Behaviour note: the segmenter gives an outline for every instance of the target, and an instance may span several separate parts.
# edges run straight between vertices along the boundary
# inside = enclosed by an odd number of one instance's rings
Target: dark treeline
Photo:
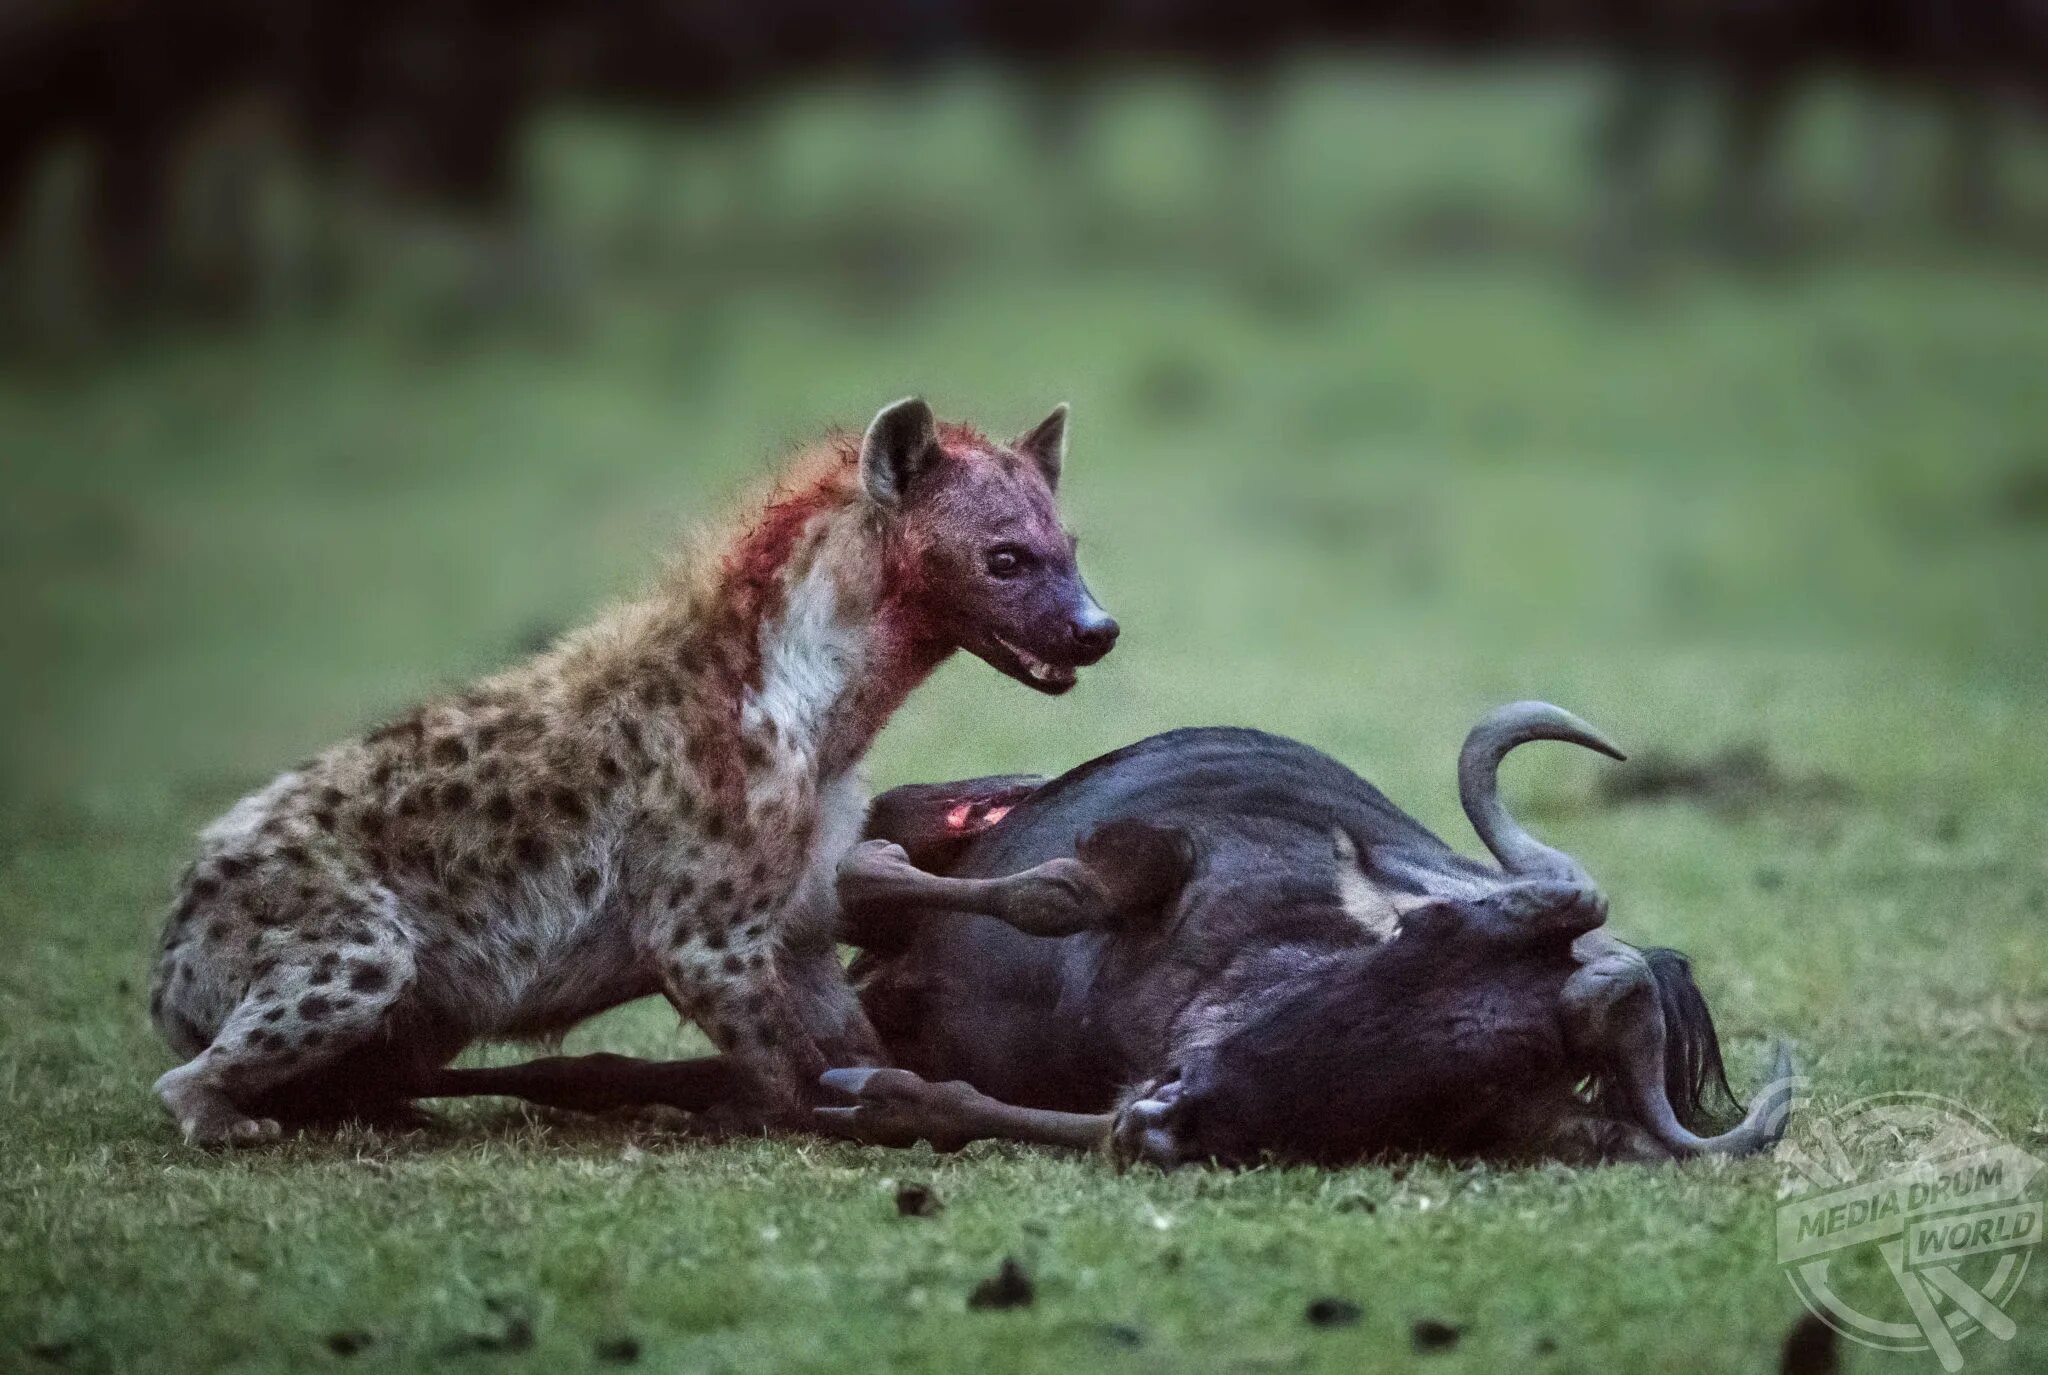
[[[1255,90],[1281,59],[1300,50],[1399,47],[1461,53],[1588,51],[1612,58],[1620,74],[1595,147],[1618,184],[1641,176],[1686,79],[1706,77],[1721,106],[1730,183],[1752,179],[1808,77],[1833,71],[1926,87],[1953,104],[1958,147],[1953,197],[1959,214],[1981,219],[1992,211],[1987,145],[1994,104],[2038,101],[2048,65],[2048,4],[2026,0],[1393,0],[1382,3],[1253,0],[880,0],[858,5],[812,0],[605,0],[10,0],[0,11],[0,236],[16,225],[40,166],[59,147],[84,148],[86,167],[80,242],[103,301],[139,302],[162,273],[169,200],[179,153],[208,117],[230,101],[259,98],[281,115],[292,145],[316,174],[348,173],[397,194],[473,211],[502,213],[517,205],[519,138],[537,111],[562,100],[615,102],[682,116],[716,114],[802,84],[849,73],[908,80],[954,61],[985,61],[1014,70],[1059,100],[1092,73],[1149,61],[1194,66]]]

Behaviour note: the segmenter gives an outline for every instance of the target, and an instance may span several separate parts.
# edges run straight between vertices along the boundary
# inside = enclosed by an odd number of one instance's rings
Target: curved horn
[[[1700,1137],[1679,1124],[1662,1080],[1648,1065],[1624,1063],[1619,1070],[1638,1121],[1662,1144],[1679,1156],[1706,1155],[1742,1156],[1768,1150],[1783,1137],[1790,1118],[1794,1092],[1799,1080],[1789,1045],[1782,1040],[1777,1043],[1768,1080],[1753,1099],[1742,1122],[1727,1131],[1711,1137]]]
[[[1590,878],[1572,858],[1539,841],[1510,816],[1499,798],[1497,772],[1503,757],[1519,745],[1538,740],[1555,740],[1578,744],[1618,760],[1627,758],[1624,753],[1577,716],[1545,702],[1523,701],[1504,706],[1489,714],[1470,732],[1461,751],[1458,771],[1460,800],[1474,831],[1510,875],[1549,878],[1591,886]]]
[[[1681,976],[1667,966],[1663,981],[1647,955],[1610,938],[1606,949],[1586,958],[1565,983],[1560,1004],[1569,1043],[1598,1080],[1598,1102],[1616,1102],[1625,1115],[1676,1156],[1753,1154],[1767,1149],[1783,1138],[1799,1083],[1788,1044],[1778,1042],[1768,1081],[1751,1102],[1743,1120],[1729,1130],[1705,1137],[1679,1120],[1671,1092],[1673,1045],[1664,1010],[1663,983]],[[1705,1021],[1676,1035],[1680,1042],[1712,1033]],[[1675,1054],[1680,1063],[1688,1061],[1695,1052],[1681,1044]]]

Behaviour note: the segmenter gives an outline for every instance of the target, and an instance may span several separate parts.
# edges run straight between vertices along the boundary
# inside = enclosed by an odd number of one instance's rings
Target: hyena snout
[[[1119,623],[1090,596],[1084,595],[1081,603],[1071,614],[1068,631],[1077,662],[1084,666],[1097,662],[1114,648],[1120,633]]]

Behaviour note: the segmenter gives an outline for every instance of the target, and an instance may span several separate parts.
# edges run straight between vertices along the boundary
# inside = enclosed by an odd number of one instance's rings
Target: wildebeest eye
[[[1028,552],[1014,545],[1002,545],[990,550],[985,556],[984,565],[989,575],[999,578],[1012,577],[1023,571],[1029,560]]]

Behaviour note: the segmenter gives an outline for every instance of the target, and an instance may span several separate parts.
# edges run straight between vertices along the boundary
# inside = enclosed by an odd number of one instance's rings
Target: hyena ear
[[[860,457],[860,470],[864,487],[873,501],[887,509],[898,506],[917,477],[930,466],[939,453],[936,420],[928,404],[920,398],[911,397],[887,405],[874,417],[864,436]]]
[[[1049,487],[1056,490],[1062,470],[1065,455],[1069,405],[1063,401],[1037,426],[1014,442],[1015,451],[1032,459],[1040,469]]]

